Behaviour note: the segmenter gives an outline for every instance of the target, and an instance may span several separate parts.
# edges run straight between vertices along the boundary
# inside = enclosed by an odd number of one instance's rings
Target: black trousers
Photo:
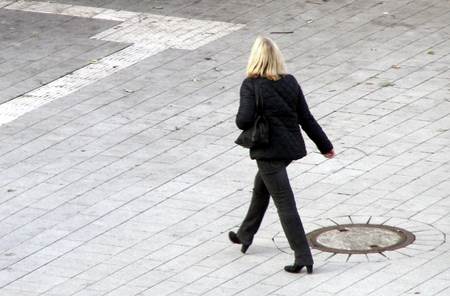
[[[298,213],[294,196],[287,174],[286,168],[293,160],[257,160],[258,171],[255,177],[252,198],[248,211],[237,233],[240,240],[244,243],[250,244],[259,228],[268,205],[271,195],[277,210],[281,224],[290,246],[295,255],[295,262],[302,265],[306,265],[313,264],[313,259],[303,226],[300,217]]]

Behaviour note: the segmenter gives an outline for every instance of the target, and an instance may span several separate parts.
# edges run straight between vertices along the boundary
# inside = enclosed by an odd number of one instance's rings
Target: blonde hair
[[[271,80],[278,80],[282,74],[286,74],[287,73],[285,64],[284,59],[278,47],[272,39],[262,36],[258,36],[253,44],[251,49],[251,53],[248,60],[247,69],[247,76],[252,78],[260,76],[261,77],[265,77]]]

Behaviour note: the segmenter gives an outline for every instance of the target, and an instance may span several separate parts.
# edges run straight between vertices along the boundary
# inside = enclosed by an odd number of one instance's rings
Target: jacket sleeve
[[[252,126],[256,116],[256,100],[255,96],[254,89],[250,80],[249,79],[245,79],[242,84],[240,88],[240,102],[238,111],[236,117],[235,122],[238,128],[242,130],[246,130]]]
[[[311,113],[308,106],[302,90],[299,84],[297,82],[297,112],[298,122],[301,126],[301,127],[312,141],[314,142],[321,153],[324,154],[332,150],[333,146],[323,130],[314,117]]]

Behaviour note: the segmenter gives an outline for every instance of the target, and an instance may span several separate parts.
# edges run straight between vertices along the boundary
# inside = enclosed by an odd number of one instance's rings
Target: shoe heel
[[[308,265],[306,266],[307,270],[307,273],[310,274],[313,272],[313,265]]]
[[[236,233],[232,231],[231,230],[228,234],[230,241],[236,244],[241,244],[241,242],[239,238],[238,238]]]

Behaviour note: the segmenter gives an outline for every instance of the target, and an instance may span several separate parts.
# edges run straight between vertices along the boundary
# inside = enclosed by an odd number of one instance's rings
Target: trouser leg
[[[255,177],[253,191],[251,201],[246,216],[243,221],[237,233],[237,235],[242,242],[246,244],[251,244],[254,236],[258,230],[260,226],[265,213],[269,203],[270,197],[269,193],[258,171]]]
[[[274,201],[280,220],[281,224],[290,246],[295,254],[295,262],[302,265],[306,265],[313,264],[313,259],[302,223],[298,213],[294,196],[287,174],[286,167],[290,162],[289,161],[275,160],[258,160],[257,163],[261,177],[267,189]]]

